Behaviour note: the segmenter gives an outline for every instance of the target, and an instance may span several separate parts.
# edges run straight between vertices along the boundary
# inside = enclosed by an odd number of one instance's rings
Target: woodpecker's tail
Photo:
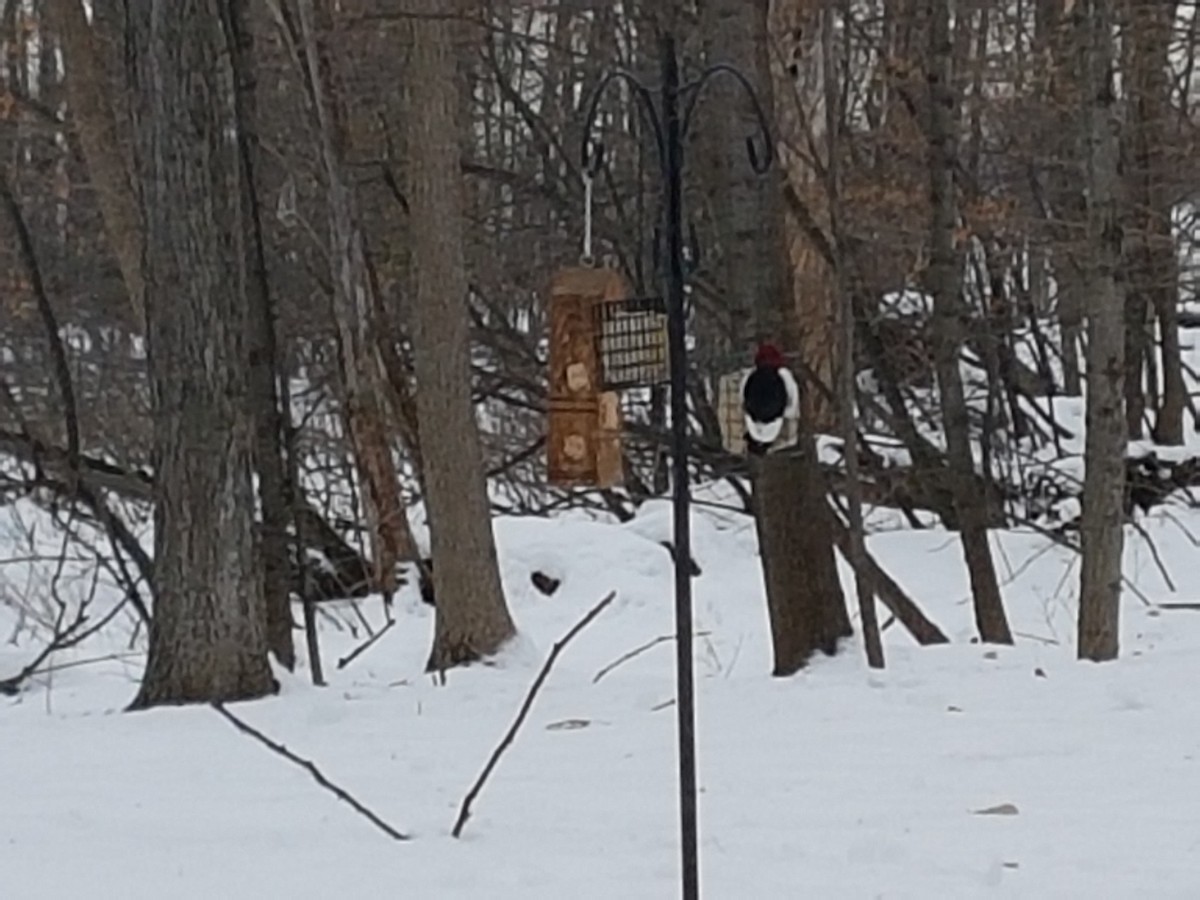
[[[745,440],[746,451],[748,455],[759,457],[766,455],[771,444],[758,441],[746,433]]]

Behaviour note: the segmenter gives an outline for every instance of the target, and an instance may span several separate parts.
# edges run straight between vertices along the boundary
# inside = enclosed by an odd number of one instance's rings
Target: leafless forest
[[[661,29],[677,35],[684,77],[716,62],[735,65],[755,87],[772,129],[777,164],[760,178],[746,157],[755,111],[731,82],[707,87],[690,120],[685,174],[693,479],[727,481],[759,520],[779,675],[850,631],[832,559],[842,552],[880,603],[922,642],[946,640],[863,550],[860,508],[892,507],[912,527],[947,526],[959,532],[983,641],[1011,642],[987,529],[1029,527],[1082,550],[1080,656],[1114,658],[1123,521],[1200,480],[1200,461],[1154,448],[1184,445],[1200,425],[1187,358],[1190,328],[1198,328],[1197,3],[1168,0],[512,0],[201,0],[4,0],[0,22],[0,503],[31,500],[53,513],[73,553],[93,554],[128,598],[119,615],[148,624],[149,658],[139,704],[258,696],[271,690],[267,652],[291,666],[300,623],[329,598],[390,594],[418,579],[438,607],[431,671],[486,657],[514,632],[498,579],[489,517],[586,507],[619,520],[669,489],[666,389],[625,394],[622,486],[602,490],[558,489],[545,480],[547,286],[556,270],[579,264],[584,228],[583,111],[602,74],[618,66],[655,85]],[[595,255],[643,296],[662,293],[662,184],[653,139],[629,92],[611,91],[600,106],[605,155],[594,184]],[[805,385],[801,452],[754,472],[723,444],[716,401],[719,378],[745,367],[759,338],[779,341]],[[79,636],[68,612],[45,640]],[[1085,395],[1087,418],[1060,413]]]

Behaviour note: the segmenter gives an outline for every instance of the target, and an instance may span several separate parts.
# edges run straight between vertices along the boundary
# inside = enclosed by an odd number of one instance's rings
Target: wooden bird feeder
[[[609,488],[623,483],[622,424],[619,389],[657,384],[668,379],[665,311],[660,299],[631,299],[624,277],[612,269],[583,267],[561,270],[553,279],[550,292],[549,393],[547,433],[548,481],[557,486]]]

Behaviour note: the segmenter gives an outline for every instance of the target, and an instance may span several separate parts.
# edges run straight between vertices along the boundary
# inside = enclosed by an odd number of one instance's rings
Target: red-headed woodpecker
[[[774,344],[766,342],[760,344],[755,355],[754,368],[747,376],[742,385],[742,395],[747,453],[762,456],[782,435],[786,419],[797,419],[799,415],[800,391],[794,375],[786,366],[782,354]]]

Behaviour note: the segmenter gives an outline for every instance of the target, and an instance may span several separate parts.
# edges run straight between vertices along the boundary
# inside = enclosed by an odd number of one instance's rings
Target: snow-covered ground
[[[0,705],[0,898],[60,898],[664,898],[678,895],[673,644],[663,641],[595,682],[596,673],[626,652],[672,630],[671,562],[661,545],[671,522],[666,504],[653,503],[627,526],[571,520],[502,519],[496,523],[508,596],[522,636],[497,667],[450,672],[445,687],[422,675],[433,617],[410,593],[398,601],[399,621],[376,645],[342,671],[334,664],[360,640],[322,621],[329,688],[313,688],[305,670],[284,677],[281,696],[231,709],[305,758],[414,840],[394,843],[295,767],[239,732],[208,707],[123,714],[136,689],[140,656],[59,669]],[[971,643],[972,621],[959,545],[946,532],[889,531],[871,538],[871,550],[954,640],[950,646],[920,649],[895,625],[886,631],[887,671],[869,674],[857,642],[792,679],[771,679],[767,624],[753,528],[747,519],[700,507],[695,518],[699,762],[703,894],[712,898],[1200,897],[1200,693],[1194,689],[1200,650],[1200,611],[1156,609],[1160,601],[1195,602],[1200,514],[1177,503],[1142,523],[1178,590],[1171,592],[1145,539],[1131,530],[1126,571],[1139,593],[1125,593],[1121,661],[1099,667],[1073,660],[1076,565],[1071,552],[1030,533],[1001,533],[994,541],[1018,646],[994,649]],[[449,835],[460,801],[510,722],[552,643],[607,591],[619,598],[565,650],[518,737],[480,796],[461,841]],[[116,623],[101,637],[55,659],[58,665],[128,650],[129,624]],[[26,662],[37,644],[22,628],[17,645],[0,645],[0,678]],[[0,597],[31,591],[28,564],[0,565]],[[564,580],[556,595],[545,598],[529,584],[534,569]],[[0,640],[14,631],[15,613],[0,606]],[[79,578],[62,587],[68,603],[91,584]],[[383,614],[376,600],[362,608],[376,626]]]

